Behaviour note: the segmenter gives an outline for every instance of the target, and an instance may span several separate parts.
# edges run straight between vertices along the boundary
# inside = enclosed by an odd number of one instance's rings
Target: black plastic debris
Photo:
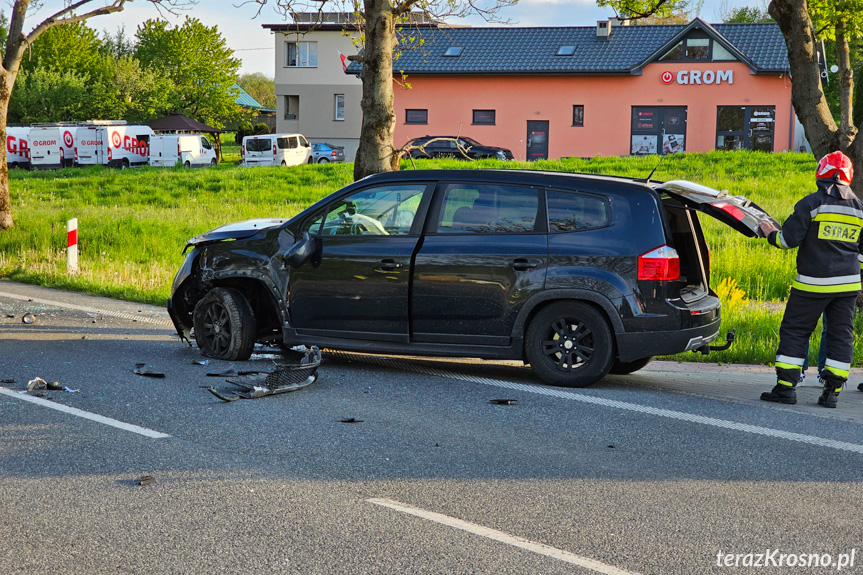
[[[29,325],[34,323],[36,318],[35,317],[32,313],[26,313],[22,318],[22,322]]]
[[[321,352],[316,346],[306,351],[298,361],[285,364],[278,364],[273,372],[240,372],[226,381],[242,391],[221,391],[211,386],[208,391],[223,401],[230,402],[239,399],[254,399],[298,390],[310,385],[317,380],[317,370],[321,361]]]
[[[519,400],[513,399],[493,399],[489,401],[490,404],[499,405],[517,405]]]
[[[145,474],[138,481],[138,485],[142,486],[146,486],[151,485],[156,483],[156,479],[153,475]]]
[[[6,314],[5,317],[8,318],[14,319],[15,317],[15,315],[13,314]]]
[[[253,375],[270,373],[270,372],[255,370],[250,370],[236,371],[232,369],[227,370],[222,372],[213,372],[211,371],[206,374],[209,377],[232,377]]]
[[[6,378],[4,379],[0,379],[0,383],[9,384],[17,383],[17,381],[13,378]]]
[[[134,373],[145,377],[160,378],[165,378],[165,373],[155,371],[148,369],[145,363],[137,363],[135,367]]]
[[[340,422],[345,423],[360,423],[364,422],[364,420],[358,419],[351,417],[352,418],[341,419]]]

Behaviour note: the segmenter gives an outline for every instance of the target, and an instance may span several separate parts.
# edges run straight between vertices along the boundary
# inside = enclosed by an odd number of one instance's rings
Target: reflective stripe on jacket
[[[799,248],[796,261],[798,274],[792,283],[792,288],[814,295],[834,296],[855,294],[861,290],[861,272],[863,264],[863,203],[854,194],[848,186],[828,180],[817,180],[818,190],[798,201],[791,216],[783,224],[781,231],[771,233],[767,238],[771,244],[782,249]]]

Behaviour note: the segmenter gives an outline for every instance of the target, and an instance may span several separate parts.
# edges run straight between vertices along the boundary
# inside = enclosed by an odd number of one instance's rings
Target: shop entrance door
[[[771,106],[718,106],[717,111],[717,138],[716,149],[723,150],[738,150],[745,149],[772,152],[774,141],[775,107]]]
[[[527,121],[526,157],[528,161],[544,159],[548,159],[548,143],[549,121]]]
[[[685,143],[687,107],[670,107],[652,106],[648,107],[632,107],[631,137],[631,155],[666,154],[681,152],[685,151]]]

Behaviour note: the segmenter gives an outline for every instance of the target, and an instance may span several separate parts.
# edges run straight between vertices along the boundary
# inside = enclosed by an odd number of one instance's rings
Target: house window
[[[572,56],[575,52],[577,46],[571,45],[564,45],[559,48],[556,55],[561,56]]]
[[[334,97],[334,120],[338,121],[342,121],[345,119],[344,114],[345,97],[344,94],[336,94]]]
[[[584,105],[573,105],[573,115],[572,126],[583,127],[584,123]]]
[[[447,57],[456,57],[460,56],[464,48],[459,46],[453,46],[455,47],[450,47],[446,49],[445,53],[443,55]]]
[[[688,37],[678,43],[674,46],[660,58],[660,61],[732,61],[737,60],[730,52],[712,38],[706,37]]]
[[[298,119],[299,105],[299,95],[288,95],[284,97],[285,110],[284,117],[285,120],[294,120]]]
[[[496,112],[495,110],[473,110],[473,125],[494,125]]]
[[[286,67],[317,67],[317,42],[300,41],[302,42],[286,42]]]
[[[428,124],[428,109],[405,109],[405,124]]]

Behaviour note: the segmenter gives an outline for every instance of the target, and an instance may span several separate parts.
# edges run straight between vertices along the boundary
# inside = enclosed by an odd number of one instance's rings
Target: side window
[[[450,184],[445,193],[438,233],[478,233],[489,234],[512,233],[526,233],[534,231],[538,212],[538,192],[532,188],[483,184]]]
[[[426,187],[426,184],[403,184],[379,187],[360,191],[339,200],[330,206],[321,230],[321,235],[405,235],[409,234]]]
[[[290,149],[294,149],[298,148],[298,138],[294,136],[288,138],[288,143],[287,147]]]
[[[287,149],[290,147],[288,142],[288,138],[284,137],[281,137],[277,138],[277,148],[281,150],[282,149]]]
[[[610,218],[610,207],[608,201],[601,197],[578,193],[551,191],[546,192],[549,229],[550,233],[572,232],[602,227],[608,225]]]
[[[212,146],[209,141],[206,137],[201,137],[201,144],[204,149],[212,149]]]
[[[307,232],[311,235],[317,235],[320,231],[321,222],[323,222],[324,212],[320,212],[313,216],[308,220],[304,224],[300,232]]]
[[[309,147],[310,145],[308,141],[306,140],[304,136],[300,135],[299,138],[300,145],[303,147]]]

